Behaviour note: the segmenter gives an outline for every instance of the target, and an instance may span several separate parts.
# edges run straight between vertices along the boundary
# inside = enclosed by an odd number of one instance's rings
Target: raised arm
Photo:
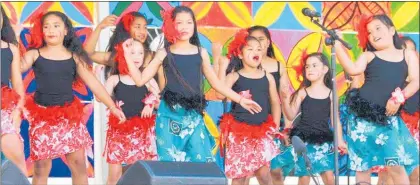
[[[95,62],[99,64],[107,65],[111,65],[108,62],[110,58],[110,52],[101,52],[95,51],[96,47],[101,31],[105,28],[109,26],[114,26],[118,17],[114,15],[109,15],[99,23],[99,24],[91,34],[86,41],[84,47],[90,58]]]
[[[360,55],[356,62],[353,63],[346,53],[345,49],[344,48],[340,42],[336,42],[334,46],[336,50],[336,53],[338,60],[344,69],[348,74],[353,76],[361,74],[364,72],[369,61],[373,60],[373,53],[369,52],[365,52]]]
[[[291,102],[291,99],[289,89],[289,88],[285,86],[281,88],[281,92],[283,113],[284,112],[286,117],[288,120],[292,120],[296,117],[299,112],[302,101],[306,94],[304,91],[304,89],[300,89],[298,92],[297,96],[294,101]]]

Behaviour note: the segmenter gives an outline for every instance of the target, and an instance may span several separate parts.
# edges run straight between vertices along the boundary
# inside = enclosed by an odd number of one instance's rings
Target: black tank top
[[[192,88],[194,92],[192,92],[185,87],[182,82],[178,80],[174,72],[170,67],[168,63],[168,57],[165,58],[163,62],[164,66],[164,70],[167,82],[164,91],[170,91],[184,95],[185,97],[189,97],[193,96],[197,94],[203,94],[200,85],[200,79],[202,79],[202,74],[200,73],[201,69],[202,60],[200,54],[187,55],[183,55],[177,54],[172,53],[172,58],[173,56],[175,68],[179,71],[180,75],[184,80]]]
[[[129,85],[125,84],[120,80],[120,76],[118,74],[119,81],[115,87],[114,90],[114,96],[117,101],[121,101],[124,103],[121,107],[127,119],[128,119],[135,116],[140,116],[143,109],[145,105],[142,101],[148,93],[148,90],[146,86],[137,87],[136,85]]]
[[[179,105],[184,108],[188,111],[195,111],[200,114],[204,112],[207,102],[203,94],[202,86],[202,82],[203,76],[201,71],[202,63],[202,59],[199,53],[191,55],[183,55],[171,53],[174,61],[173,62],[175,70],[170,67],[168,56],[164,59],[163,63],[165,76],[167,82],[165,87],[162,92],[162,98],[173,111],[174,105]],[[179,71],[179,75],[181,79],[177,79],[175,71]],[[187,88],[190,87],[191,89]]]
[[[11,76],[11,64],[13,60],[13,54],[10,48],[10,44],[8,43],[7,42],[8,46],[7,48],[1,48],[1,85],[4,86],[8,86],[9,84],[9,80]]]
[[[329,126],[331,106],[331,102],[330,98],[331,90],[327,98],[323,99],[317,99],[310,97],[305,88],[306,96],[301,104],[301,121],[291,130],[291,135],[297,135],[303,140],[310,143],[316,143],[320,144],[325,142],[329,142],[333,140],[333,135],[331,130]]]
[[[367,65],[365,72],[365,81],[364,85],[360,89],[360,96],[365,99],[372,103],[385,107],[388,100],[391,96],[391,93],[398,87],[403,88],[406,79],[408,74],[408,67],[405,60],[405,52],[403,52],[404,56],[403,60],[399,62],[391,62],[384,60],[380,58],[375,55],[374,59]]]
[[[40,105],[47,106],[63,105],[66,103],[70,103],[73,101],[73,97],[72,84],[75,79],[76,75],[76,64],[72,55],[72,58],[64,60],[54,60],[48,59],[43,57],[38,50],[39,56],[36,60],[33,65],[33,69],[35,74],[36,84],[36,89],[34,97],[36,103]]]
[[[232,90],[238,93],[249,90],[252,96],[252,100],[259,104],[262,108],[262,112],[255,114],[251,114],[239,104],[232,102],[232,108],[231,112],[235,119],[241,122],[249,123],[247,124],[252,125],[259,125],[266,121],[269,113],[270,108],[269,95],[269,83],[266,75],[259,79],[255,79],[247,78],[238,73],[239,77],[237,81],[233,84]]]

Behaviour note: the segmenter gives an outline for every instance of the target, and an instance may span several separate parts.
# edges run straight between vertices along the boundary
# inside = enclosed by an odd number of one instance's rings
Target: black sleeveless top
[[[331,102],[330,96],[331,90],[327,98],[323,99],[317,99],[310,97],[305,88],[306,96],[301,104],[301,120],[291,131],[291,136],[295,135],[301,138],[303,141],[314,144],[321,144],[327,142],[333,142],[333,133],[330,128],[329,124],[330,120]]]
[[[8,43],[7,42],[8,46],[7,48],[1,48],[1,86],[8,86],[9,84],[9,80],[11,76],[11,64],[13,60],[13,54],[10,48],[10,44]]]
[[[365,81],[364,85],[360,89],[360,96],[365,99],[370,101],[372,103],[385,107],[388,100],[391,96],[391,93],[398,87],[403,88],[406,79],[408,74],[408,67],[404,57],[403,61],[397,62],[390,62],[377,57],[375,53],[374,59],[368,64],[365,73]]]
[[[398,62],[390,62],[377,57],[375,53],[375,57],[367,66],[365,72],[365,84],[358,90],[350,90],[348,96],[347,103],[351,111],[355,113],[357,117],[362,118],[368,121],[383,125],[387,125],[388,118],[385,114],[386,110],[386,104],[388,100],[392,95],[392,92],[398,87],[403,88],[408,74],[408,67],[405,60],[405,50],[403,53],[404,57],[402,61]]]
[[[201,84],[203,79],[201,70],[202,64],[202,59],[199,53],[191,55],[184,55],[171,53],[173,60],[174,67],[176,68],[175,71],[170,67],[168,56],[164,59],[163,63],[165,76],[167,82],[165,87],[161,93],[163,99],[171,108],[177,104],[188,110],[194,110],[201,114],[206,106],[206,101],[203,94]],[[176,74],[178,72],[183,81],[177,78]],[[185,83],[189,85],[188,86],[185,85]],[[187,88],[190,87],[191,89]]]
[[[43,57],[38,50],[39,56],[36,60],[33,65],[33,69],[35,74],[36,84],[36,89],[34,97],[36,103],[43,106],[48,106],[63,105],[67,103],[71,103],[73,101],[73,97],[72,84],[75,79],[76,75],[76,64],[72,55],[72,58],[64,60],[54,60],[48,59]]]
[[[140,116],[143,109],[145,105],[142,101],[148,93],[148,90],[146,86],[137,87],[136,85],[129,85],[125,84],[120,80],[120,76],[118,74],[119,81],[115,87],[113,92],[114,94],[115,100],[120,101],[124,103],[121,107],[123,112],[127,119],[128,119],[135,116]]]
[[[232,90],[238,93],[249,90],[252,96],[252,100],[259,104],[262,108],[261,112],[256,114],[252,114],[245,109],[239,104],[235,102],[232,103],[232,108],[231,113],[237,121],[244,122],[250,125],[260,125],[265,122],[268,116],[269,112],[270,105],[269,98],[269,83],[265,74],[262,78],[256,79],[247,78],[243,76],[238,72],[239,76],[238,80],[234,84],[232,87]]]

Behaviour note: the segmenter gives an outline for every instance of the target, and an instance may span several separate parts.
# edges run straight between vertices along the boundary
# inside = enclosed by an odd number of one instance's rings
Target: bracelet
[[[397,104],[403,104],[405,102],[406,98],[404,94],[405,94],[404,91],[402,91],[398,86],[393,93],[392,91],[392,96],[391,100],[392,100]]]
[[[158,99],[153,93],[150,93],[141,101],[147,106],[153,107],[157,102],[158,104]]]
[[[110,111],[111,111],[117,107],[115,105],[109,108],[107,109]]]

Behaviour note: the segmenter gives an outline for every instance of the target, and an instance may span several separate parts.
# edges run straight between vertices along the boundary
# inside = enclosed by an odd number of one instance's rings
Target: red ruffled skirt
[[[157,160],[156,140],[155,133],[155,115],[149,118],[142,118],[138,116],[133,117],[124,122],[120,124],[118,118],[111,114],[109,117],[109,128],[107,132],[106,144],[104,152],[107,158],[107,162],[111,164],[123,164],[121,163],[131,164],[139,160]]]
[[[276,126],[271,116],[269,116],[265,122],[258,126],[250,125],[246,123],[242,123],[236,120],[232,114],[224,114],[220,121],[220,127],[222,135],[221,138],[221,145],[226,147],[225,166],[225,173],[228,178],[234,179],[238,178],[249,177],[253,175],[255,171],[264,166],[269,166],[272,159],[280,153],[274,142],[274,135]],[[223,151],[223,147],[221,147],[221,151]]]
[[[1,86],[1,131],[0,136],[4,135],[5,134],[19,134],[14,124],[14,122],[11,116],[12,111],[15,109],[20,97],[15,91],[7,86]],[[21,137],[20,137],[22,141],[23,141]]]
[[[78,98],[74,96],[74,101],[63,106],[49,106],[47,107],[39,105],[35,102],[33,96],[28,96],[26,102],[26,107],[25,116],[29,123],[30,155],[30,159],[34,160],[51,159],[57,158],[62,155],[72,153],[82,149],[86,149],[91,146],[93,142],[84,123],[82,123],[83,111],[84,106]]]

